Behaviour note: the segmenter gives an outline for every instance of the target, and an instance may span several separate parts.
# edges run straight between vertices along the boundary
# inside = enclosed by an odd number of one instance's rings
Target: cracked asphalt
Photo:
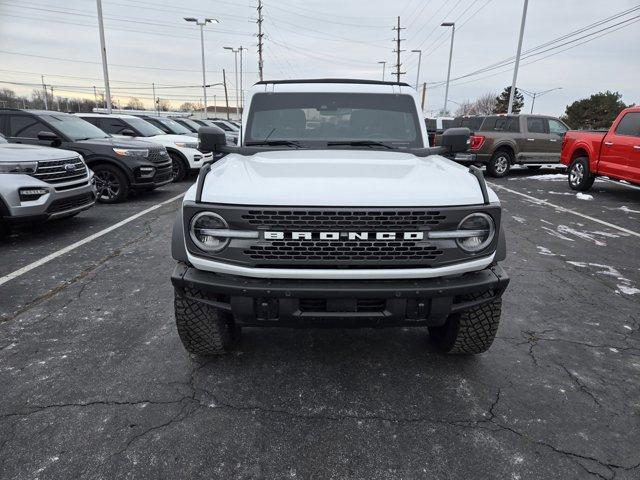
[[[228,357],[204,361],[191,358],[180,345],[173,318],[169,237],[178,201],[166,205],[102,237],[0,286],[0,479],[179,479],[183,478],[260,479],[458,479],[639,479],[640,471],[640,241],[632,235],[513,193],[517,191],[640,233],[640,193],[623,187],[597,182],[589,200],[579,199],[554,172],[521,170],[493,183],[503,203],[509,255],[504,265],[512,280],[506,293],[499,335],[489,352],[473,358],[442,357],[429,346],[427,332],[420,329],[336,330],[245,329],[239,349]],[[187,181],[113,206],[101,205],[70,220],[24,229],[0,244],[0,277],[188,188]]]

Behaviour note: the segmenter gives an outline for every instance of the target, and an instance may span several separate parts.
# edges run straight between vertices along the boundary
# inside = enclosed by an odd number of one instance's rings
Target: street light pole
[[[385,81],[385,75],[386,61],[379,61],[378,64],[382,64],[382,81]]]
[[[97,0],[97,8],[101,49],[103,72],[104,81],[105,85],[105,91],[107,107],[107,111],[110,115],[112,112],[112,108],[110,90],[107,61],[104,28],[103,22],[102,5],[101,0]]]
[[[453,48],[454,43],[455,29],[455,22],[445,22],[440,25],[446,27],[452,27],[452,30],[450,46],[450,53],[449,57],[447,78],[446,85],[445,93],[444,112],[448,112],[447,105],[448,107],[448,99],[451,69]]]
[[[535,102],[536,98],[544,95],[553,91],[559,90],[563,88],[561,87],[557,87],[543,91],[537,92],[531,92],[524,90],[520,90],[522,93],[527,95],[531,97],[532,99],[531,112],[529,113],[533,114]]]
[[[522,45],[525,25],[528,5],[528,0],[524,0],[524,3],[520,30],[516,56],[513,76],[511,88],[509,98],[508,109],[507,113],[511,115],[513,108],[513,101],[514,103],[516,85]]]
[[[236,114],[239,118],[239,108],[238,85],[238,54],[241,50],[236,48],[230,47],[223,47],[224,49],[229,50],[233,52],[235,56],[235,81],[236,103]]]
[[[417,71],[416,82],[415,87],[417,91],[418,87],[420,72],[421,60],[422,50],[420,49],[415,49],[410,52],[419,53],[419,57]]]
[[[185,17],[184,19],[185,21],[194,23],[200,27],[201,51],[202,75],[203,94],[204,104],[204,118],[207,118],[207,109],[206,76],[205,58],[204,47],[204,26],[209,23],[219,23],[218,19],[210,18],[206,18],[201,21],[196,18],[192,17]]]
[[[240,96],[241,108],[244,109],[243,88],[243,50],[249,50],[246,48],[241,46],[239,47],[240,57]]]

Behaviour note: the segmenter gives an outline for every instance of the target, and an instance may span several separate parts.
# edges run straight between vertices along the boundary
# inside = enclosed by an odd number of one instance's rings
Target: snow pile
[[[576,195],[577,198],[581,200],[586,200],[588,201],[593,200],[593,196],[591,195],[580,192],[579,191]]]

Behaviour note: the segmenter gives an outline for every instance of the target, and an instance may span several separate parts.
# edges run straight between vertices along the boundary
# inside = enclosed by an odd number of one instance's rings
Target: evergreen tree
[[[494,113],[508,113],[508,106],[511,89],[511,86],[509,86],[504,88],[504,89],[499,96],[495,98],[495,102]],[[524,96],[516,87],[512,111],[512,113],[518,114],[522,109],[524,105]]]

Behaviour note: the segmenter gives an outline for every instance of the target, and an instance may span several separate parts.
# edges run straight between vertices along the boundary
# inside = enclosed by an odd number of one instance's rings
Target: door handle
[[[559,140],[555,139],[550,139],[550,142],[556,142]]]
[[[613,142],[607,141],[606,142],[605,140],[604,145],[609,146],[613,146]]]
[[[533,138],[527,138],[526,140],[530,142],[532,142],[536,140]]]

